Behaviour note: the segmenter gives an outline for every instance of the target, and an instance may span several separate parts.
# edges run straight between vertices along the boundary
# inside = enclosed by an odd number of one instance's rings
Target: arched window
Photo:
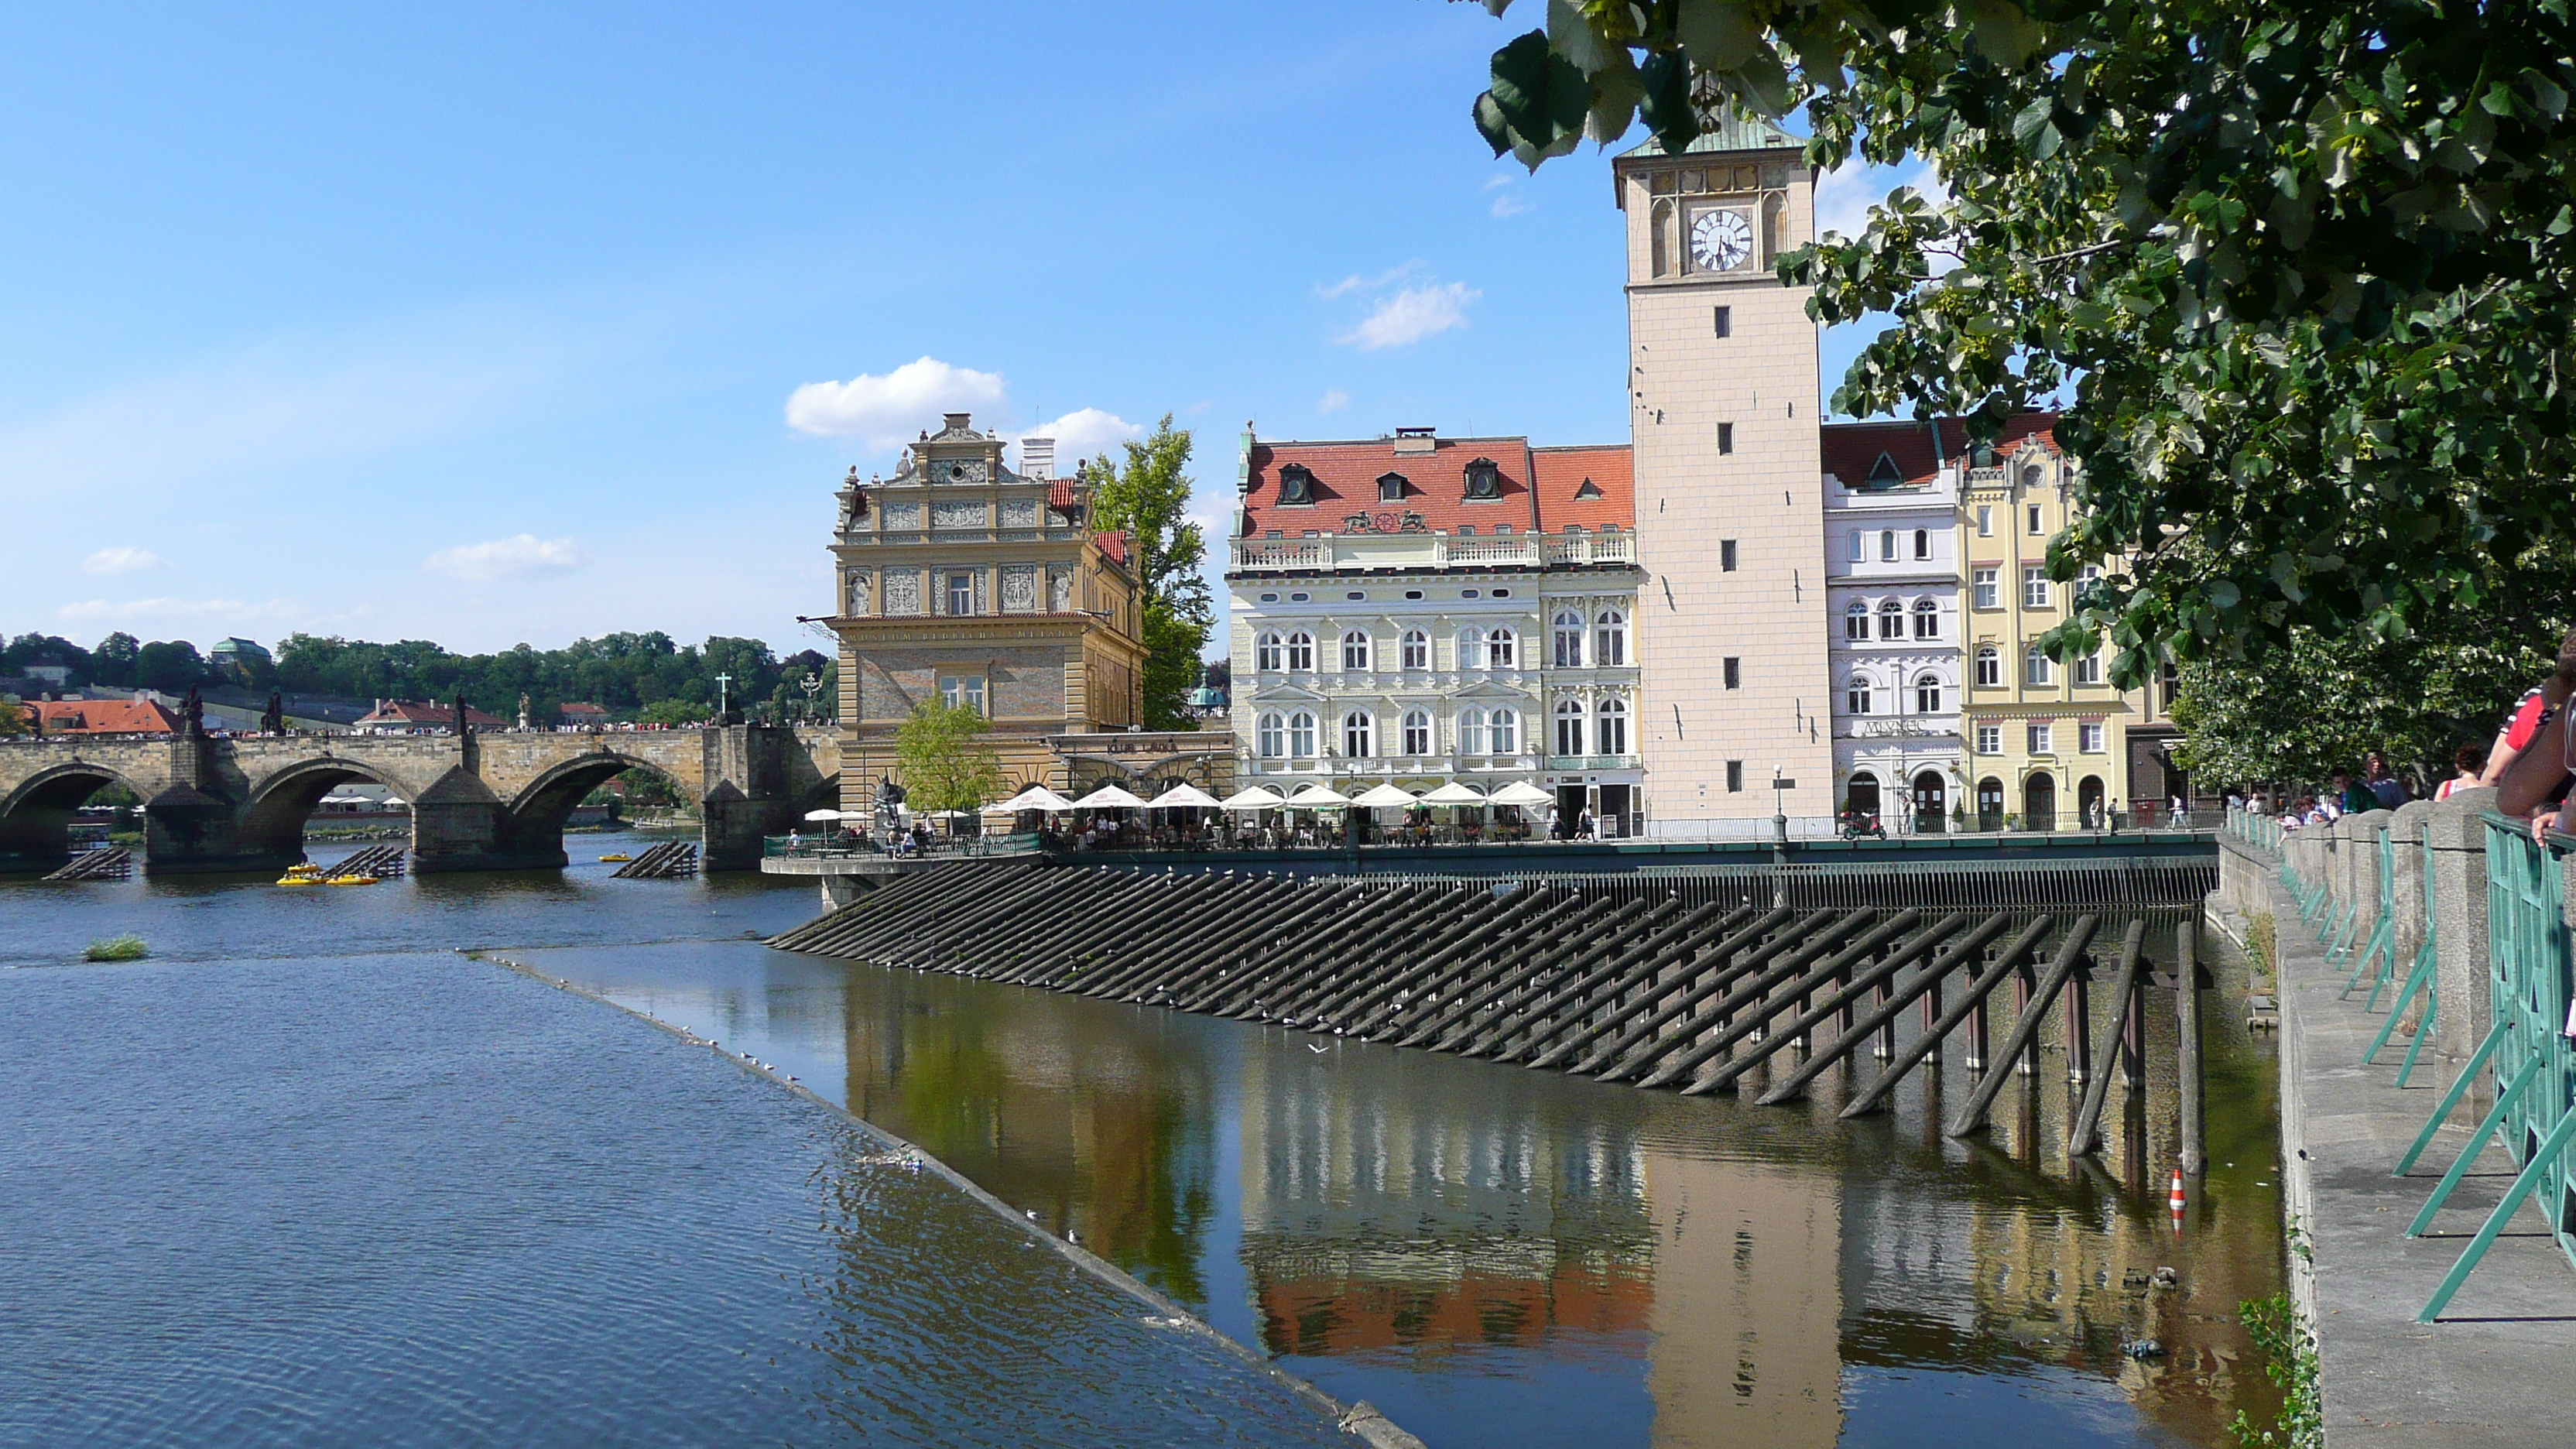
[[[1845,616],[1845,629],[1847,641],[1857,642],[1866,641],[1870,633],[1870,612],[1866,603],[1855,599],[1847,608]]]
[[[1348,758],[1359,759],[1374,757],[1374,740],[1373,717],[1365,711],[1354,710],[1346,714],[1344,721],[1343,755]]]
[[[1262,672],[1276,672],[1282,669],[1284,652],[1282,637],[1277,632],[1265,632],[1259,636],[1256,648],[1256,670]]]
[[[1257,732],[1257,750],[1264,759],[1279,759],[1286,755],[1286,735],[1282,716],[1274,712],[1262,714],[1259,718]]]
[[[1517,640],[1515,632],[1509,628],[1496,628],[1485,635],[1486,663],[1488,668],[1503,669],[1516,667]]]
[[[1471,626],[1461,630],[1457,637],[1455,653],[1455,667],[1462,670],[1479,667],[1483,660],[1483,631]]]
[[[1918,639],[1936,639],[1939,635],[1939,611],[1936,601],[1927,598],[1916,601],[1913,607],[1914,637]]]
[[[1419,709],[1406,712],[1402,719],[1402,754],[1411,757],[1425,756],[1433,753],[1431,722],[1428,713]]]
[[[1461,755],[1478,756],[1485,754],[1486,737],[1484,716],[1481,710],[1470,708],[1461,712],[1458,718],[1458,748]]]
[[[1615,696],[1603,699],[1598,708],[1595,727],[1595,743],[1598,754],[1608,756],[1628,754],[1628,709],[1624,700]]]
[[[1659,200],[1653,204],[1651,231],[1651,274],[1658,277],[1672,274],[1673,269],[1673,257],[1676,250],[1671,234],[1674,227],[1674,204],[1668,200]]]
[[[1915,709],[1918,714],[1929,715],[1941,713],[1942,704],[1942,685],[1937,675],[1927,673],[1918,677],[1915,683]]]
[[[1301,710],[1291,715],[1288,722],[1290,756],[1300,759],[1311,759],[1316,755],[1317,723],[1314,713]]]
[[[1488,733],[1491,753],[1495,755],[1515,754],[1519,748],[1517,733],[1518,715],[1514,710],[1499,708],[1491,712],[1488,721]]]
[[[1584,622],[1579,612],[1567,610],[1555,615],[1553,637],[1554,663],[1557,668],[1580,668],[1583,662]]]
[[[1904,636],[1904,607],[1898,600],[1890,599],[1879,604],[1879,638],[1883,640],[1901,640]]]
[[[1568,757],[1580,756],[1585,753],[1586,722],[1584,705],[1578,700],[1569,699],[1560,702],[1555,710],[1556,745],[1555,754]]]
[[[1288,635],[1285,643],[1286,669],[1291,672],[1311,672],[1315,669],[1313,637],[1301,629]]]
[[[1895,530],[1882,530],[1880,537],[1880,556],[1882,561],[1893,562],[1897,559],[1897,544]]]
[[[1594,663],[1602,667],[1618,667],[1625,665],[1626,620],[1623,612],[1613,609],[1604,611],[1596,617]]]
[[[1872,711],[1872,693],[1870,683],[1866,676],[1853,675],[1847,684],[1847,698],[1848,712],[1854,716],[1869,715]]]
[[[1341,639],[1341,668],[1346,671],[1368,671],[1371,666],[1371,638],[1365,631],[1354,629],[1345,632]]]
[[[1978,648],[1975,658],[1975,684],[1979,687],[2001,687],[2000,651],[1996,646],[1986,645]]]
[[[1866,556],[1863,535],[1859,530],[1852,530],[1847,533],[1847,550],[1850,561],[1855,562],[1864,561]]]
[[[1426,632],[1419,629],[1412,629],[1405,632],[1402,638],[1402,668],[1408,670],[1427,670],[1430,666],[1430,642]]]
[[[2053,682],[2053,662],[2040,645],[2033,644],[2025,655],[2025,683],[2032,686],[2046,686]]]
[[[1932,557],[1931,546],[1931,535],[1929,529],[1917,529],[1914,533],[1913,547],[1914,551],[1913,555],[1916,560],[1928,560]]]

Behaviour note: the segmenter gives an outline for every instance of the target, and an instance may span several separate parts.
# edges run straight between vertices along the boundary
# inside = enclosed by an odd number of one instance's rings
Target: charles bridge
[[[58,737],[0,742],[0,873],[49,871],[65,862],[74,810],[104,786],[121,785],[145,803],[145,870],[153,874],[278,870],[303,858],[303,826],[323,796],[348,781],[382,784],[411,805],[414,872],[550,868],[567,863],[561,832],[572,809],[601,783],[633,769],[665,776],[701,806],[704,861],[708,869],[757,869],[764,834],[784,833],[810,808],[838,805],[839,739],[834,728],[729,725],[695,729],[577,733],[468,730],[460,734]]]

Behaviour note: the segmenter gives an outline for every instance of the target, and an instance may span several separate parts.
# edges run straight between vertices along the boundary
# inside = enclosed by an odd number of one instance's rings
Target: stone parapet
[[[2435,1051],[2450,1061],[2461,1061],[2474,1051],[2491,1021],[2487,861],[2484,813],[2494,807],[2497,792],[2490,787],[2459,791],[2429,808],[2425,827],[2432,853],[2432,912],[2440,927],[2435,931],[2437,1020],[2433,1043]]]

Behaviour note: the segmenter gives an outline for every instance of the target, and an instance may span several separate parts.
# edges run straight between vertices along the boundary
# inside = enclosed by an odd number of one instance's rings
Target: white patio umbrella
[[[1347,806],[1352,803],[1351,799],[1320,783],[1311,783],[1290,797],[1285,803],[1292,808],[1327,808]]]
[[[1194,786],[1184,782],[1156,797],[1148,803],[1154,808],[1221,808],[1221,802]]]
[[[1422,803],[1434,805],[1483,805],[1488,803],[1485,796],[1470,787],[1458,782],[1453,781],[1444,783],[1421,798]]]
[[[1416,804],[1418,798],[1408,791],[1389,783],[1379,783],[1356,797],[1351,803],[1362,807],[1375,808],[1406,807]]]
[[[1284,797],[1263,786],[1256,785],[1240,791],[1221,802],[1221,808],[1231,811],[1243,811],[1276,808],[1286,803]]]
[[[1149,803],[1117,785],[1105,785],[1071,803],[1074,809],[1093,810],[1109,808],[1143,808]]]
[[[1525,782],[1514,782],[1494,792],[1488,803],[1499,805],[1531,807],[1542,807],[1554,803],[1554,797],[1547,792]]]
[[[803,819],[808,822],[833,821],[854,817],[836,809],[818,809],[804,813]]]
[[[1043,786],[1033,786],[1011,798],[986,808],[993,812],[1038,811],[1048,813],[1058,813],[1076,809],[1074,802]]]

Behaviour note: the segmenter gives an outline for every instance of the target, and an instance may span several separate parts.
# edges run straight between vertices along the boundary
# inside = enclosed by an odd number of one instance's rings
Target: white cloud
[[[142,571],[161,567],[164,561],[152,550],[127,546],[117,546],[99,550],[86,558],[82,565],[84,571],[94,574],[113,575]]]
[[[1521,200],[1508,193],[1494,197],[1490,214],[1497,219],[1506,218],[1527,212],[1533,208],[1534,203]]]
[[[1002,375],[956,367],[926,355],[880,376],[861,374],[846,382],[829,381],[800,385],[786,403],[786,422],[797,430],[816,435],[858,437],[875,449],[890,449],[912,440],[920,430],[933,424],[941,412],[997,408],[1003,402],[1007,387]]]
[[[1936,170],[1927,161],[1912,157],[1897,166],[1847,165],[1825,174],[1817,183],[1814,197],[1815,221],[1820,236],[1830,231],[1855,240],[1866,232],[1869,209],[1900,186],[1911,186],[1934,208],[1947,207],[1950,197]]]
[[[1356,291],[1375,291],[1415,275],[1423,269],[1423,263],[1413,259],[1370,278],[1354,274],[1330,285],[1318,285],[1315,289],[1317,296],[1326,299],[1336,298]]]
[[[443,549],[430,554],[423,566],[427,571],[469,581],[489,581],[577,569],[588,559],[569,539],[542,540],[524,533],[510,537]]]
[[[189,600],[165,597],[118,601],[90,600],[66,604],[57,610],[58,617],[67,621],[178,619],[230,616],[235,621],[301,619],[306,611],[292,600],[274,599],[257,604],[227,599]]]
[[[1344,390],[1334,389],[1324,393],[1317,405],[1317,413],[1327,415],[1343,410],[1349,404],[1349,395]]]
[[[1482,294],[1462,283],[1407,288],[1393,296],[1380,299],[1368,317],[1338,340],[1366,351],[1408,345],[1446,331],[1467,326],[1465,308]]]
[[[1143,436],[1144,428],[1098,408],[1084,408],[1063,415],[1053,421],[1006,434],[1013,439],[1037,437],[1054,439],[1057,476],[1070,476],[1075,461],[1100,456],[1114,444]]]
[[[1508,173],[1499,173],[1488,178],[1482,189],[1490,191],[1510,185],[1518,178]]]

